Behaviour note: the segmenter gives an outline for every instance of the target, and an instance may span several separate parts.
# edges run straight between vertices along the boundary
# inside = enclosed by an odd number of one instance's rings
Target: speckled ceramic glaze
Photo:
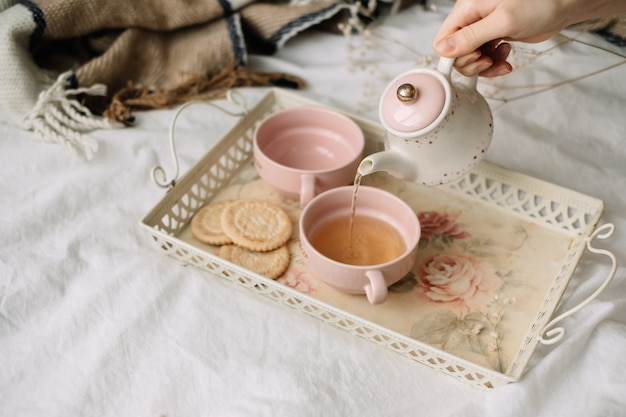
[[[454,59],[441,58],[436,69],[414,69],[399,75],[387,86],[381,97],[379,108],[380,120],[387,132],[385,151],[370,155],[361,162],[358,170],[363,176],[376,171],[386,171],[395,176],[426,185],[437,185],[446,183],[465,175],[481,160],[490,144],[493,133],[493,121],[490,109],[485,99],[476,89],[477,77],[462,77],[453,84],[451,77]],[[408,86],[415,95],[411,98],[402,100],[399,92]]]

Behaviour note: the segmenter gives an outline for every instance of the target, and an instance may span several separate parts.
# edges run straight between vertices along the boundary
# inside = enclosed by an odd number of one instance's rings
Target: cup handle
[[[383,272],[379,270],[368,270],[365,274],[368,279],[369,279],[369,283],[365,285],[364,290],[369,302],[372,304],[379,304],[385,301],[388,294],[388,290]]]
[[[437,67],[437,71],[443,74],[450,82],[451,80],[451,75],[454,63],[457,58],[440,57]],[[463,84],[469,88],[469,89],[476,90],[478,78],[479,76],[475,75],[470,77],[464,76],[459,82]]]
[[[315,191],[316,179],[315,175],[309,174],[303,174],[301,177],[300,202],[301,207],[304,207],[315,195]]]

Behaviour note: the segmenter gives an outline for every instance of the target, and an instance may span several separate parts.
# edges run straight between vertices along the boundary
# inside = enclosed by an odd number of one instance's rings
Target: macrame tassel
[[[73,73],[69,71],[60,75],[54,84],[48,89],[40,93],[37,102],[34,107],[25,119],[27,126],[46,142],[64,144],[74,151],[82,159],[91,160],[99,145],[94,139],[84,134],[85,132],[101,128],[110,128],[115,125],[109,120],[92,114],[88,108],[79,103],[75,96],[83,94],[94,96],[106,96],[106,86],[99,84],[88,87],[70,89]]]

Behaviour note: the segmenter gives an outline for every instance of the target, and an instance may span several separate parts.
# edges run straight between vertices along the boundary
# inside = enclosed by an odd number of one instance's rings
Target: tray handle
[[[617,261],[615,255],[610,251],[593,247],[591,243],[594,238],[605,239],[612,235],[615,228],[614,224],[609,223],[597,228],[590,236],[585,239],[586,246],[589,252],[606,255],[612,261],[611,269],[607,277],[600,287],[586,299],[574,307],[551,320],[543,329],[538,338],[539,342],[545,345],[551,345],[560,341],[564,336],[566,332],[563,327],[559,327],[551,328],[563,319],[575,313],[584,307],[597,297],[608,285],[615,275],[617,268]]]
[[[245,116],[249,111],[246,104],[245,99],[240,93],[234,90],[228,90],[226,93],[226,99],[240,108],[240,112],[234,112],[226,109],[211,102],[207,101],[195,100],[187,102],[177,109],[171,121],[169,129],[169,136],[170,150],[174,164],[174,174],[172,180],[168,181],[166,173],[162,166],[158,165],[153,167],[151,171],[151,176],[152,180],[156,185],[169,191],[175,186],[179,173],[179,165],[174,136],[176,122],[181,112],[190,105],[197,104],[203,104],[208,105],[226,114],[235,117]]]

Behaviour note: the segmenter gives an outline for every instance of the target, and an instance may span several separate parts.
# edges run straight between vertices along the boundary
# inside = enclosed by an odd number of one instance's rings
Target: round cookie
[[[283,245],[276,249],[270,251],[262,252],[251,251],[236,245],[223,245],[220,249],[219,256],[229,261],[268,278],[275,279],[279,277],[285,272],[289,265],[290,259],[289,251],[287,245]]]
[[[225,234],[236,244],[249,250],[263,252],[273,250],[285,244],[291,236],[292,230],[292,222],[286,213],[279,206],[264,200],[256,199],[236,200],[223,210],[221,216],[221,227]]]
[[[225,201],[213,202],[206,205],[199,210],[194,216],[191,221],[190,229],[193,236],[201,242],[212,245],[220,245],[232,243],[232,239],[224,233],[221,226],[221,214],[228,205],[232,204],[234,200],[227,200]]]

